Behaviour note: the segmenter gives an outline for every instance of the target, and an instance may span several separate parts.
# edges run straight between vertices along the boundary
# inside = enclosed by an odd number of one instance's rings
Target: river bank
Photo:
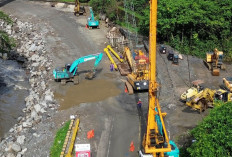
[[[28,95],[25,99],[25,102],[22,109],[23,114],[22,114],[13,118],[17,119],[17,123],[5,134],[1,141],[0,146],[0,156],[22,156],[27,150],[23,143],[28,139],[27,133],[31,131],[33,135],[36,136],[35,126],[43,119],[47,119],[49,111],[54,112],[57,106],[53,98],[53,93],[48,87],[48,82],[51,76],[50,73],[50,67],[52,63],[47,54],[45,47],[45,41],[44,39],[47,33],[51,33],[52,28],[46,29],[41,29],[38,25],[30,23],[26,21],[19,21],[16,17],[12,17],[13,21],[14,21],[13,25],[8,24],[3,21],[0,21],[1,28],[5,31],[12,37],[16,40],[17,44],[17,48],[11,51],[7,56],[7,58],[24,59],[25,63],[26,72],[24,75],[28,74],[28,78],[30,86],[28,89]],[[6,54],[1,56],[4,56],[6,60]],[[20,102],[14,102],[18,104]]]

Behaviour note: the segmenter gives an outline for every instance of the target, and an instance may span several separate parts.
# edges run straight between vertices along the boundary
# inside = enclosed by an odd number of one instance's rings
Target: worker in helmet
[[[137,105],[138,109],[141,109],[142,106],[142,102],[140,98],[139,101],[138,100]]]

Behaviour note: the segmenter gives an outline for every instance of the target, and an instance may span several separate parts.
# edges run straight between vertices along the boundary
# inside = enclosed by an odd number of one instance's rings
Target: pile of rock
[[[23,145],[27,139],[26,135],[28,131],[42,120],[43,116],[45,116],[48,109],[53,110],[57,108],[57,105],[54,100],[54,96],[52,91],[48,87],[48,81],[51,77],[50,73],[50,69],[52,62],[49,58],[47,53],[45,49],[45,42],[44,37],[48,30],[41,30],[40,32],[38,26],[31,23],[19,21],[15,17],[13,25],[9,25],[3,21],[0,21],[1,28],[17,41],[18,44],[17,49],[9,53],[8,57],[25,58],[26,67],[29,72],[29,82],[31,86],[29,90],[29,96],[25,98],[26,105],[22,112],[25,112],[25,116],[17,118],[18,123],[13,126],[5,136],[2,140],[0,144],[0,156],[14,157],[18,157],[22,156],[28,149]]]

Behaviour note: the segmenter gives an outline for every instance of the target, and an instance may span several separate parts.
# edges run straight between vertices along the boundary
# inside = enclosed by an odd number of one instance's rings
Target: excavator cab
[[[227,91],[223,92],[221,91],[217,91],[214,96],[214,97],[216,100],[220,100],[224,102],[227,102],[228,101],[228,97],[229,93]]]
[[[177,146],[174,142],[170,140],[169,142],[171,146],[171,152],[165,152],[164,155],[166,157],[179,157],[179,150]]]
[[[223,63],[222,64],[223,56],[222,54],[219,54],[218,59],[218,65],[222,65]]]
[[[67,64],[66,63],[65,68],[68,72],[71,66],[71,64]]]
[[[168,56],[167,55],[168,60],[173,61],[174,56],[174,52],[173,51],[169,51]]]

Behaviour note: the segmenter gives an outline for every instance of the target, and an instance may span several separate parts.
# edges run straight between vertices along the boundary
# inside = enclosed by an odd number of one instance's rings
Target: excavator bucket
[[[218,68],[214,68],[212,71],[212,75],[215,76],[219,76],[220,72],[220,69]]]
[[[90,80],[94,78],[95,76],[95,72],[91,71],[85,74],[85,78]]]

